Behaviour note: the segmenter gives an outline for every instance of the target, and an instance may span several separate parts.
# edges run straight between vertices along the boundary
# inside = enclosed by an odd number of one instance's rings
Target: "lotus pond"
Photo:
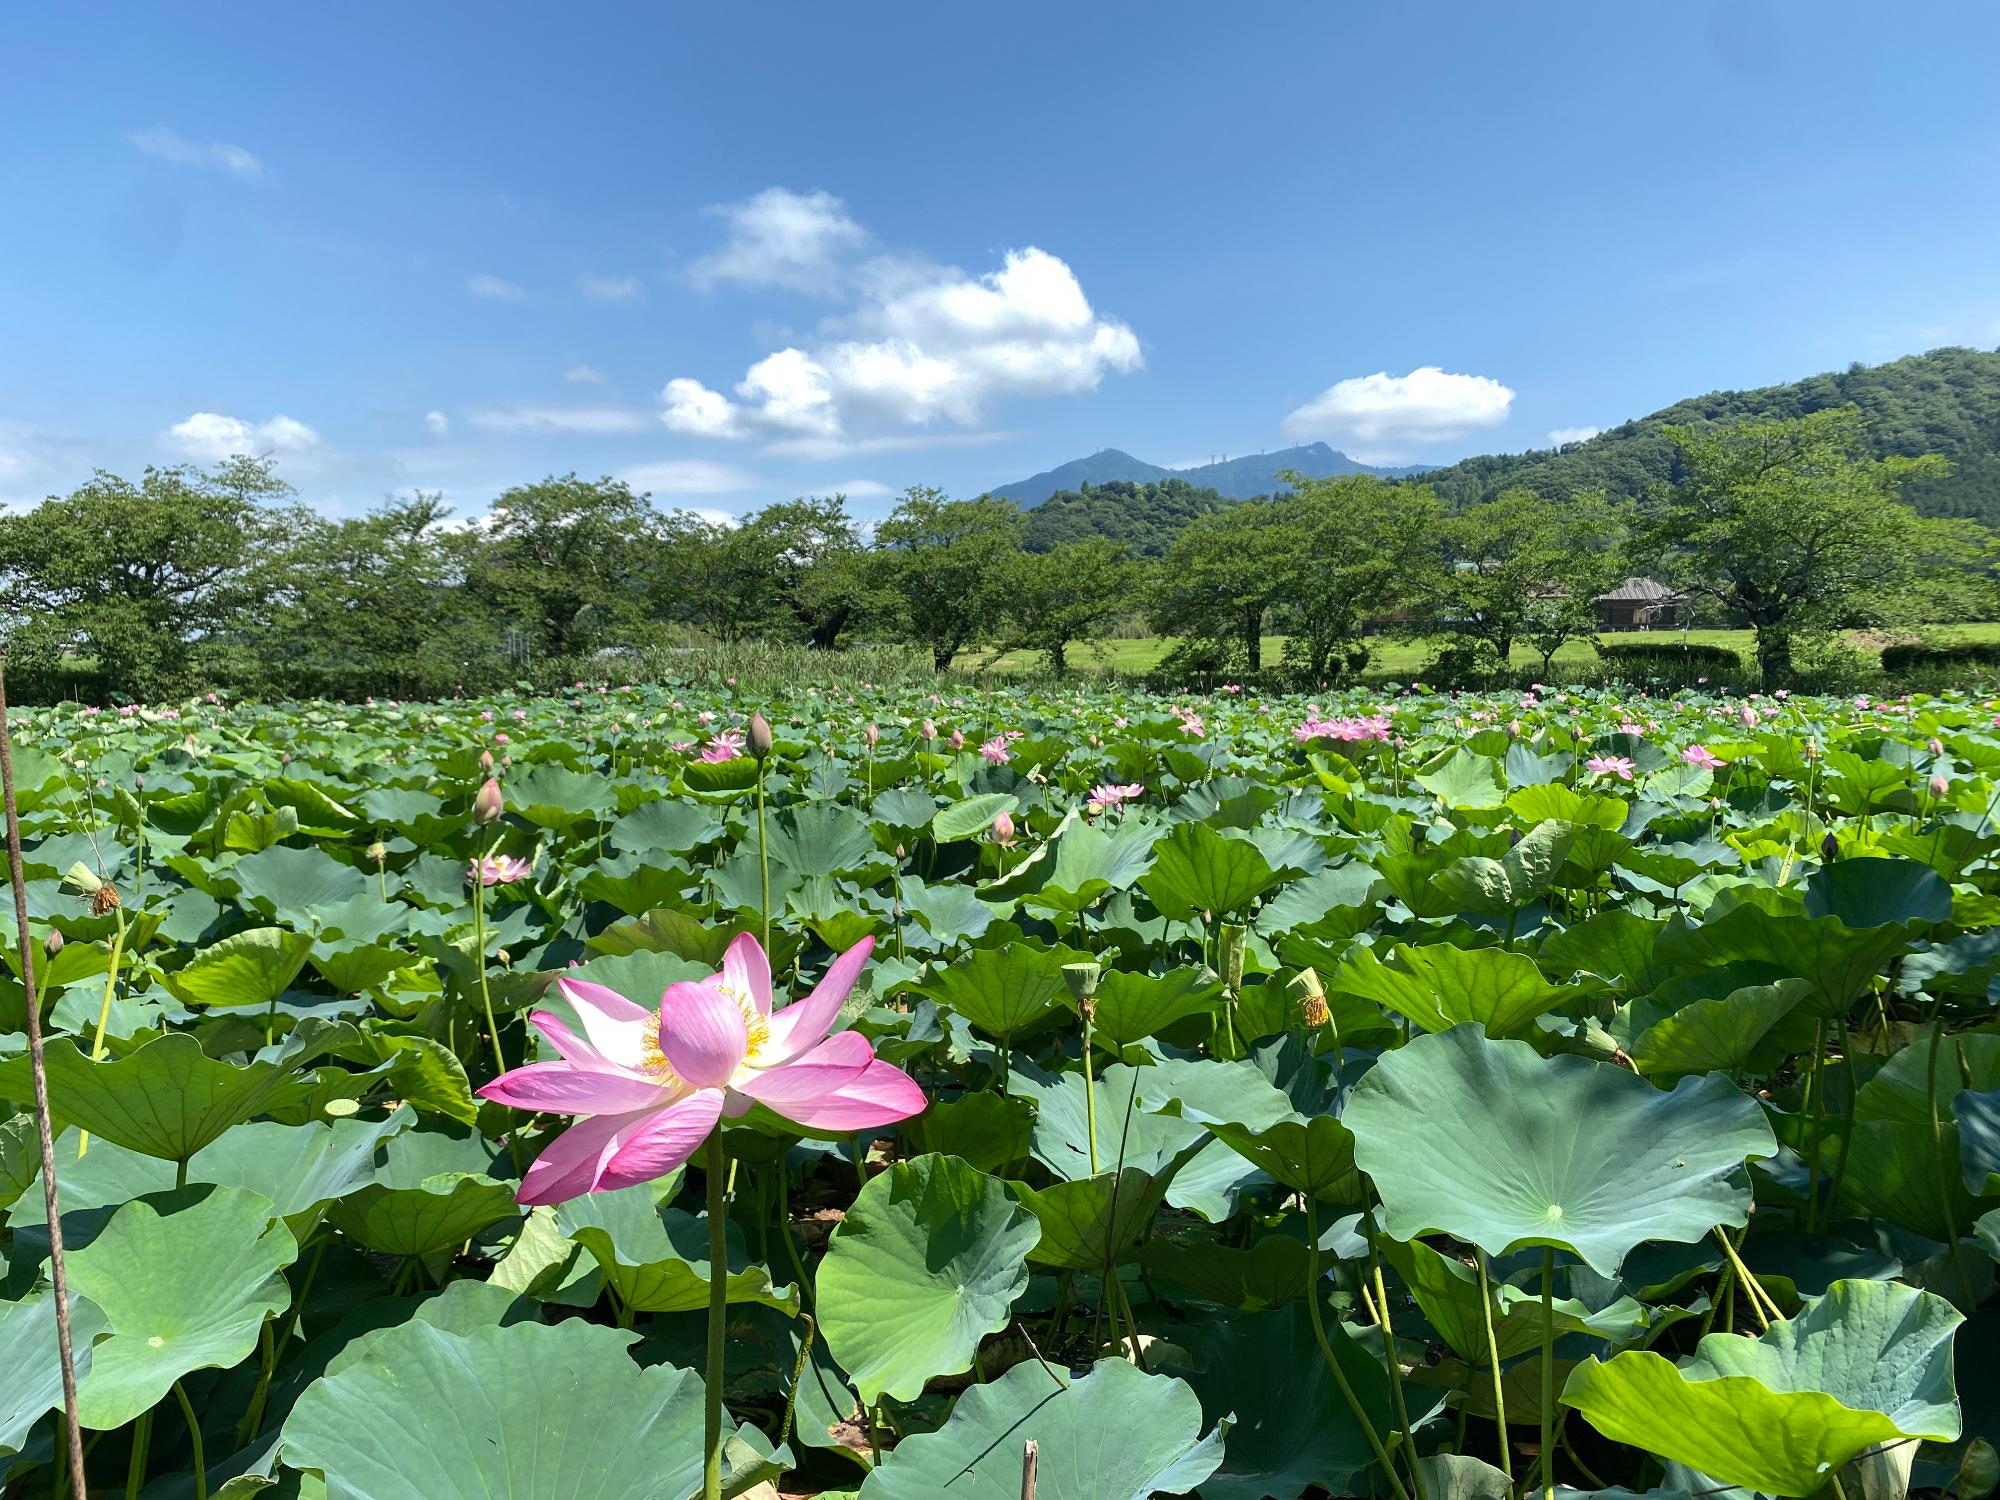
[[[753,704],[726,688],[583,688],[555,697],[356,707],[219,704],[16,714],[15,761],[88,1483],[130,1496],[682,1500],[703,1490],[708,1392],[721,1395],[721,1494],[1015,1497],[1032,1439],[1040,1500],[1351,1495],[1436,1500],[1565,1492],[1978,1497],[2000,1481],[2000,1312],[1991,1307],[2000,1242],[2000,732],[1990,700],[1659,699],[1613,694],[1170,700],[1108,690],[958,697],[857,687]],[[19,952],[0,988],[0,1494],[61,1496],[71,1487]],[[613,1128],[653,1090],[707,1110]],[[726,1296],[719,1358],[706,1310]]]

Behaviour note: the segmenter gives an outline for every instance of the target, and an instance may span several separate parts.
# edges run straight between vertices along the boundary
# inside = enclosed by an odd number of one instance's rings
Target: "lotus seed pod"
[[[1100,965],[1094,962],[1079,962],[1062,966],[1062,974],[1066,985],[1073,998],[1086,1001],[1095,995],[1101,978],[1102,970]]]
[[[387,850],[386,845],[379,838],[368,846],[365,852],[366,858],[379,866],[386,862]]]
[[[482,827],[491,825],[499,820],[504,810],[504,804],[498,780],[489,777],[476,795],[473,804],[473,816],[476,823]]]
[[[750,753],[759,763],[768,758],[773,750],[774,740],[771,725],[761,712],[755,712],[748,723],[746,742]]]
[[[1308,966],[1288,983],[1288,988],[1298,1006],[1302,1020],[1308,1028],[1316,1028],[1326,1023],[1330,1017],[1330,1009],[1326,1000],[1322,982],[1314,969]]]

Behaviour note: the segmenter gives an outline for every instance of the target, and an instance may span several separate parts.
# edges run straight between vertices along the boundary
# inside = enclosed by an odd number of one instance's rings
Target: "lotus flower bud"
[[[475,796],[472,809],[474,820],[481,827],[489,826],[498,821],[504,812],[504,803],[498,781],[489,777]]]
[[[922,722],[921,729],[922,737],[927,740],[935,740],[938,736],[938,731],[932,719],[926,717]]]
[[[878,743],[880,736],[880,730],[877,724],[870,722],[865,727],[863,732],[864,740],[871,749]]]
[[[1744,729],[1754,729],[1759,721],[1758,712],[1752,707],[1746,704],[1740,709],[1738,719]]]
[[[1314,969],[1308,966],[1288,983],[1288,988],[1298,1006],[1302,1020],[1308,1028],[1316,1028],[1326,1023],[1330,1016],[1330,1010],[1326,1000],[1322,982]]]
[[[1822,860],[1829,864],[1838,860],[1839,856],[1839,843],[1835,834],[1830,830],[1823,838],[1820,849]]]
[[[1933,774],[1929,781],[1929,790],[1933,797],[1941,798],[1948,794],[1949,786],[1949,780],[1943,773]]]
[[[993,842],[1004,847],[1011,844],[1016,836],[1016,827],[1010,813],[1003,809],[994,817],[991,830]]]
[[[491,775],[495,762],[491,749],[483,749],[480,755],[478,763],[480,771],[484,774]]]
[[[774,741],[771,725],[762,712],[756,712],[750,717],[746,735],[746,745],[752,757],[761,762],[768,758],[772,752]]]
[[[964,748],[965,740],[962,730],[954,729],[947,742],[954,751]]]
[[[1927,742],[1927,750],[1933,756],[1941,756],[1944,752],[1944,746],[1938,738],[1932,737]]]
[[[1524,726],[1522,720],[1517,717],[1511,720],[1508,727],[1508,731],[1511,738],[1517,739],[1521,738],[1524,732]]]
[[[52,928],[45,938],[43,948],[46,957],[52,960],[60,953],[65,945],[65,938],[61,930]]]

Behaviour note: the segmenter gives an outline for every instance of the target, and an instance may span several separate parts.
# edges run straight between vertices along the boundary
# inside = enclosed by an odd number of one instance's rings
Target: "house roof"
[[[1598,602],[1623,603],[1655,603],[1680,600],[1683,596],[1658,581],[1646,577],[1630,576],[1613,589],[1596,597]]]

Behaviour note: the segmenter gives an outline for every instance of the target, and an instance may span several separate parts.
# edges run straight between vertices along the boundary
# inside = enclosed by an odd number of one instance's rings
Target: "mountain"
[[[1033,508],[1057,493],[1120,481],[1141,484],[1177,478],[1198,489],[1212,489],[1225,498],[1238,499],[1271,494],[1283,487],[1277,476],[1286,469],[1314,477],[1354,473],[1373,473],[1388,477],[1406,477],[1424,472],[1423,466],[1383,468],[1363,464],[1319,441],[1315,443],[1183,469],[1171,469],[1152,464],[1117,449],[1107,449],[1024,479],[990,488],[990,495],[1011,499],[1024,508]]]
[[[1875,366],[1858,365],[1783,385],[1715,393],[1683,401],[1561,449],[1475,457],[1425,473],[1421,479],[1455,508],[1478,503],[1510,488],[1522,487],[1557,496],[1595,488],[1618,500],[1638,497],[1654,484],[1679,479],[1677,453],[1662,433],[1666,425],[1799,417],[1825,408],[1851,405],[1863,412],[1870,447],[1876,456],[1939,454],[1953,465],[1949,475],[1908,485],[1903,497],[1925,515],[1973,518],[2000,528],[2000,352],[1949,347]]]

